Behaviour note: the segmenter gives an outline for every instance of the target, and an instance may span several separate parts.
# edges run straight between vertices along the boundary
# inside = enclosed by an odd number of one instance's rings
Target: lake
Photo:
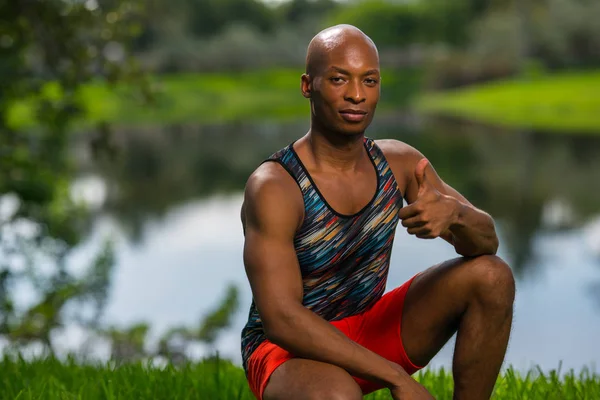
[[[74,266],[89,257],[105,234],[117,240],[117,262],[105,322],[124,326],[141,321],[151,322],[153,339],[173,325],[196,324],[201,315],[216,305],[230,281],[238,285],[243,302],[231,328],[219,338],[216,346],[221,354],[240,363],[239,338],[252,299],[242,263],[243,238],[239,214],[245,180],[261,160],[306,132],[307,122],[285,123],[265,121],[259,124],[233,124],[225,126],[178,126],[120,129],[113,135],[111,145],[94,158],[83,140],[76,146],[81,172],[73,193],[89,200],[99,213],[91,237],[78,248],[71,261]],[[500,239],[499,255],[511,265],[518,280],[514,322],[506,363],[523,370],[539,364],[542,369],[571,368],[594,367],[600,360],[600,212],[600,136],[517,131],[446,119],[421,119],[411,115],[402,114],[376,119],[366,136],[396,138],[414,146],[427,156],[441,177],[479,207],[494,215]],[[388,291],[427,267],[457,255],[443,239],[422,240],[409,236],[399,224],[392,255]],[[433,360],[431,366],[451,366],[453,340]],[[57,340],[65,349],[81,340],[81,334],[73,328]],[[206,355],[206,348],[194,348],[194,356]]]

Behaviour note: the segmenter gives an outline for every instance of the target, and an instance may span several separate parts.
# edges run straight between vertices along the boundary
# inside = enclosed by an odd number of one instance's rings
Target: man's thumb
[[[422,158],[417,164],[415,168],[415,177],[419,188],[423,187],[425,183],[426,179],[425,171],[427,166],[429,165],[429,161],[425,158]]]

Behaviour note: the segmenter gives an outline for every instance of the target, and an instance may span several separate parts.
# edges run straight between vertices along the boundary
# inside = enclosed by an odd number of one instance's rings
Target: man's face
[[[303,76],[303,92],[311,98],[313,119],[322,127],[337,133],[352,135],[363,133],[372,121],[380,94],[380,75],[378,57],[375,49],[362,39],[340,45],[323,55],[322,59],[315,71],[314,76]]]

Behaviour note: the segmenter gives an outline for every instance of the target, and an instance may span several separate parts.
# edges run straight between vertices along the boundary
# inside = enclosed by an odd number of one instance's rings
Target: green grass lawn
[[[25,400],[38,399],[79,399],[83,400],[108,399],[134,399],[138,400],[153,399],[186,400],[250,400],[254,398],[249,390],[242,369],[227,362],[200,362],[177,369],[170,366],[163,368],[151,367],[140,364],[131,364],[118,367],[103,365],[80,365],[70,361],[43,360],[33,361],[12,360],[5,357],[0,363],[0,398]],[[493,399],[546,400],[585,400],[600,399],[600,376],[585,371],[577,375],[570,373],[560,378],[556,371],[545,375],[535,370],[524,376],[509,369],[499,378]],[[452,379],[450,374],[443,370],[426,370],[416,374],[416,379],[425,385],[437,400],[452,399]],[[385,388],[364,398],[371,400],[385,400],[392,399]]]
[[[105,82],[98,82],[84,86],[78,94],[87,115],[84,121],[78,121],[77,126],[104,121],[119,125],[152,125],[168,123],[219,123],[224,122],[273,119],[280,121],[288,119],[305,118],[309,115],[308,100],[302,97],[300,90],[300,77],[303,71],[295,69],[274,69],[233,73],[181,74],[150,77],[156,95],[156,104],[146,104],[132,87],[124,84],[111,89]],[[399,71],[382,71],[385,82],[380,106],[384,111],[407,103],[410,96],[416,92],[420,84],[420,75],[417,71],[403,70]],[[22,99],[13,105],[8,113],[8,123],[14,127],[31,127],[37,125],[34,109],[35,99]],[[53,101],[61,101],[61,91],[57,84],[48,84],[39,97]]]
[[[415,108],[421,112],[442,115],[457,116],[492,124],[510,127],[526,128],[557,132],[575,132],[600,133],[600,70],[590,72],[568,73],[543,76],[527,80],[512,79],[468,87],[446,92],[423,94],[414,101]]]
[[[79,127],[103,121],[118,125],[150,125],[174,123],[216,123],[242,121],[275,120],[279,121],[308,117],[308,101],[300,95],[300,69],[273,69],[233,73],[187,74],[155,76],[150,79],[156,94],[156,104],[146,104],[132,87],[124,84],[111,89],[102,81],[84,86],[78,94],[86,114],[85,118],[76,122],[74,126]],[[421,73],[415,70],[383,70],[382,96],[378,110],[381,115],[412,103],[417,111],[427,114],[458,116],[495,125],[566,133],[577,132],[600,133],[600,71],[551,75],[525,80],[513,79],[472,86],[451,91],[418,95],[421,82]],[[7,113],[8,124],[14,127],[31,127],[36,125],[35,106],[36,99],[20,99]],[[60,102],[61,92],[57,85],[48,84],[38,97]]]

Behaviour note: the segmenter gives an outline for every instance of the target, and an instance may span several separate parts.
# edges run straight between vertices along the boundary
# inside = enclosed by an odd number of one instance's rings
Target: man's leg
[[[406,294],[401,324],[401,334],[404,347],[410,360],[417,365],[426,365],[452,336],[457,331],[457,336],[453,362],[453,371],[455,386],[454,399],[467,400],[475,399],[482,400],[490,397],[505,355],[511,329],[515,288],[514,278],[508,265],[496,256],[482,256],[473,258],[457,258],[430,268],[415,278]]]
[[[363,398],[361,389],[349,373],[338,367],[333,365],[305,359],[294,358],[285,362],[273,372],[263,394],[263,400],[359,400]]]

